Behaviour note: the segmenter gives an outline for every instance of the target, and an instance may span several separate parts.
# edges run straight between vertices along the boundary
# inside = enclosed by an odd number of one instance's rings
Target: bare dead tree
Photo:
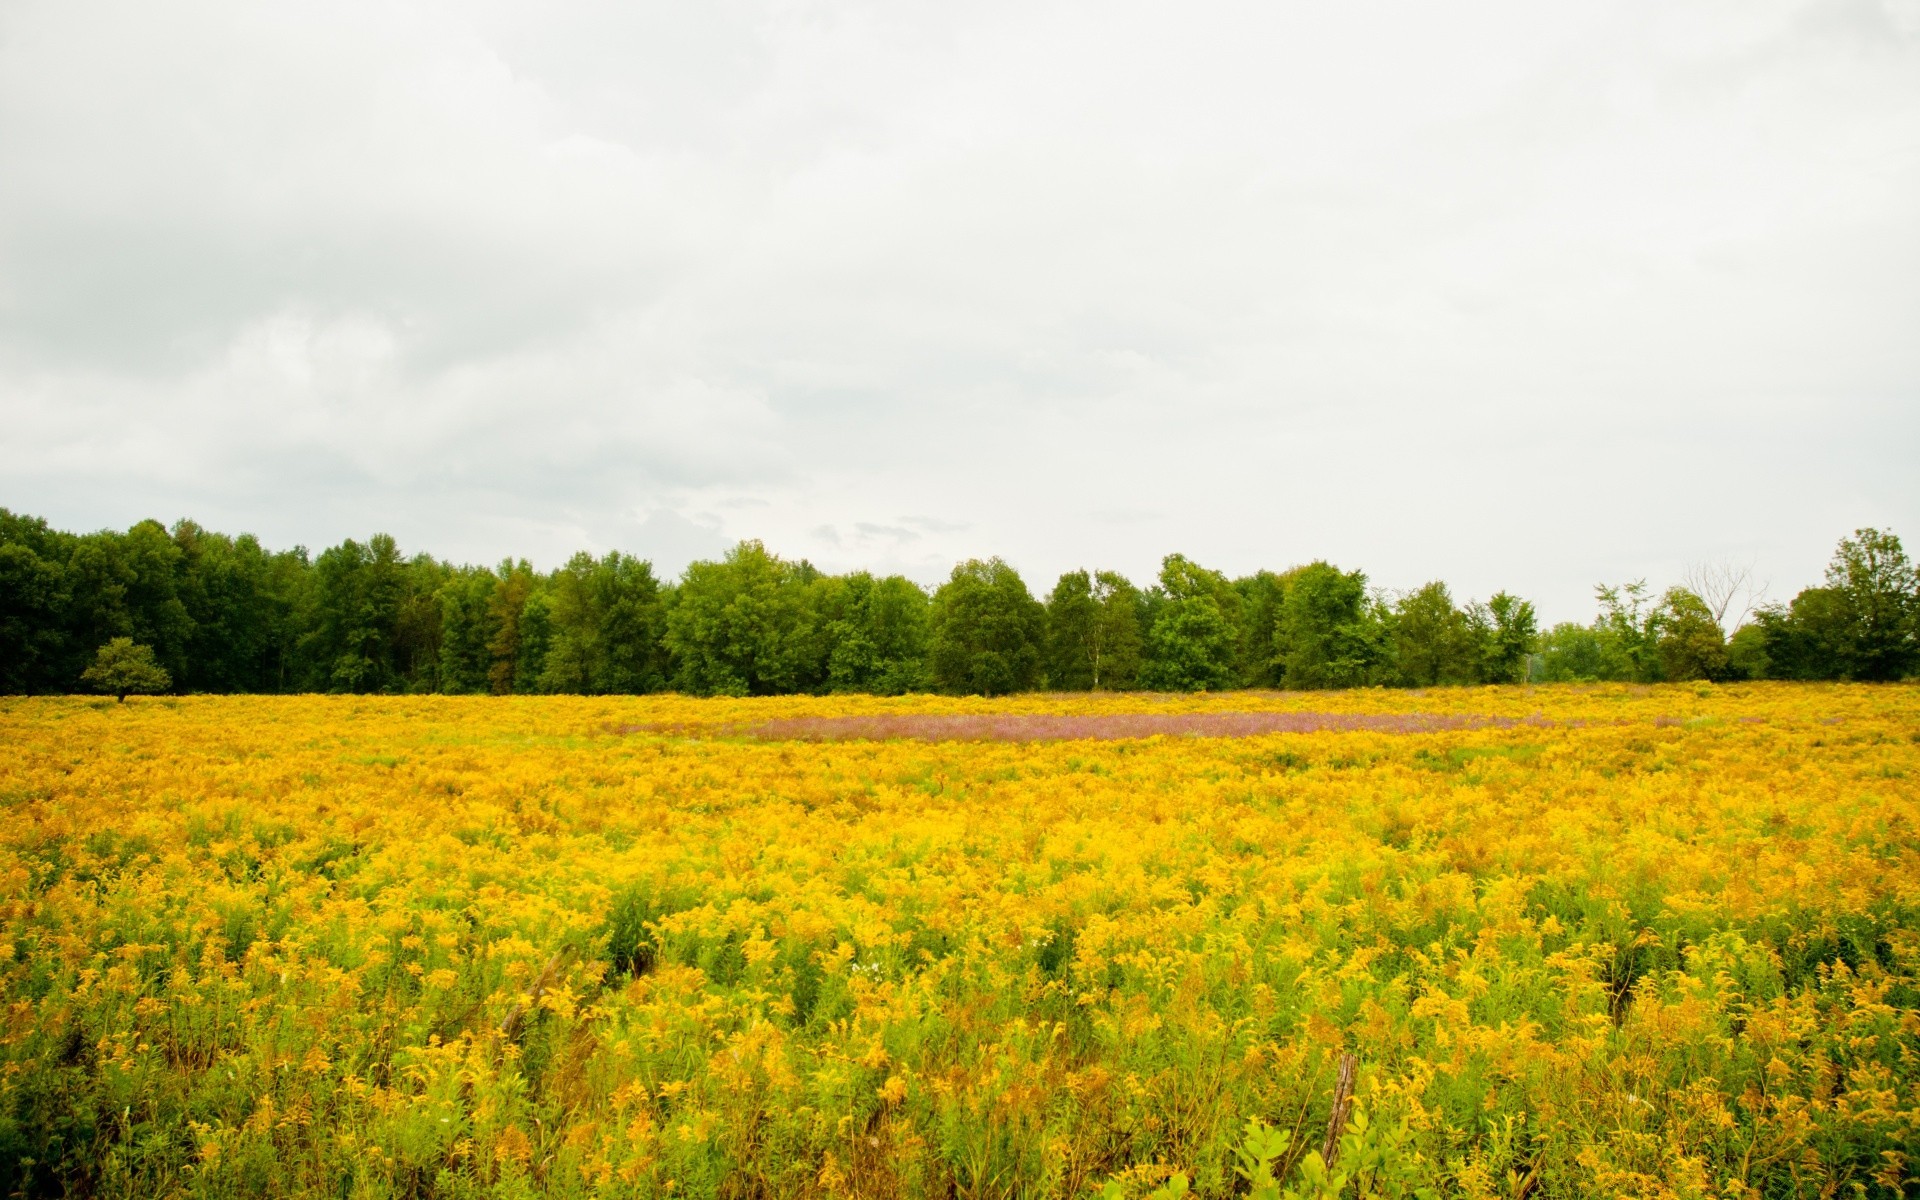
[[[1743,566],[1723,561],[1690,564],[1682,574],[1682,584],[1706,603],[1723,632],[1729,634],[1739,627],[1762,601],[1766,592],[1766,584],[1755,582],[1752,563]]]

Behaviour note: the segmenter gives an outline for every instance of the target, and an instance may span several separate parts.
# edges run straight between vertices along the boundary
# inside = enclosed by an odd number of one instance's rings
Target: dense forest
[[[0,508],[0,691],[342,692],[763,694],[829,692],[1002,694],[1021,690],[1315,688],[1576,680],[1907,679],[1920,667],[1920,586],[1896,536],[1867,528],[1840,542],[1823,585],[1728,620],[1729,595],[1702,588],[1599,587],[1596,619],[1538,630],[1533,605],[1506,593],[1463,604],[1439,581],[1396,595],[1370,587],[1366,574],[1321,562],[1233,578],[1173,554],[1146,588],[1111,572],[1070,571],[1042,598],[1003,560],[962,562],[932,593],[902,576],[831,575],[744,541],[718,561],[694,562],[676,582],[659,579],[648,562],[614,552],[598,558],[582,553],[546,574],[517,559],[490,569],[407,555],[385,534],[324,549],[268,551],[253,536],[227,536],[186,521],[75,535]],[[138,655],[147,685],[111,682],[114,655]]]

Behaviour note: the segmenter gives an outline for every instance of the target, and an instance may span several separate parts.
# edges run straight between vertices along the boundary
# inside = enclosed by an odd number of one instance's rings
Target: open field
[[[0,700],[0,1190],[9,1195],[906,1196],[1145,1196],[1180,1171],[1205,1196],[1245,1190],[1233,1151],[1266,1148],[1270,1171],[1312,1196],[1340,1055],[1357,1059],[1356,1128],[1334,1160],[1346,1196],[1914,1196],[1920,1149],[1920,692],[1916,688],[1764,685],[1005,699],[228,698]]]

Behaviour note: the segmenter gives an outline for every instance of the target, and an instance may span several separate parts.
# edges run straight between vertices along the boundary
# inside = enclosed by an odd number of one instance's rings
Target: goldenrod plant
[[[1658,1197],[1912,1196],[1920,1127],[1920,693],[1911,685],[1684,684],[1006,697],[168,697],[0,699],[0,1193],[10,1196],[581,1197]]]

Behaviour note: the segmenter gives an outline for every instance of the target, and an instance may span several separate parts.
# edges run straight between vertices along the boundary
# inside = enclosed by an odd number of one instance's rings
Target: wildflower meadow
[[[689,1197],[1792,1197],[1920,1195],[1920,690],[1908,685],[1696,684],[997,698],[160,697],[0,699],[0,1193],[8,1196]]]

